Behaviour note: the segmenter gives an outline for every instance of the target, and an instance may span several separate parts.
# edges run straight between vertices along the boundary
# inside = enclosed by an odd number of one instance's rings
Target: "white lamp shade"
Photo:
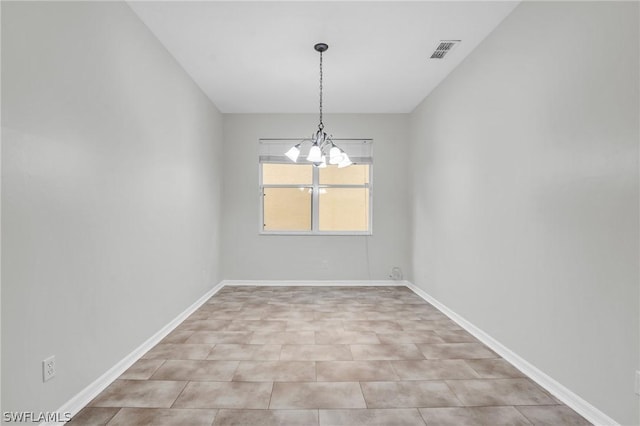
[[[342,159],[338,165],[338,168],[342,168],[347,167],[353,164],[350,159],[346,153],[343,153],[343,155]]]
[[[307,157],[307,161],[315,163],[318,163],[322,161],[322,155],[321,150],[319,146],[314,144],[311,148]]]
[[[333,165],[338,164],[339,164],[342,159],[342,152],[338,147],[334,146],[330,149],[329,155],[330,159],[329,158],[329,163]]]
[[[294,162],[297,162],[297,158],[298,158],[300,153],[300,149],[296,146],[294,146],[290,148],[285,154],[288,158]]]

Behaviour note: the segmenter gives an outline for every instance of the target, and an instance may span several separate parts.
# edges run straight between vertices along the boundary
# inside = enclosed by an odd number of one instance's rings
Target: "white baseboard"
[[[406,281],[406,286],[423,299],[434,306],[483,343],[557,398],[596,426],[619,426],[619,424],[604,413],[530,363],[515,353],[488,334],[446,306],[412,283]]]
[[[221,282],[208,291],[200,298],[137,348],[126,356],[101,376],[73,397],[56,411],[58,413],[70,413],[73,417],[101,392],[137,361],[143,355],[157,344],[217,292],[225,286]],[[62,423],[50,423],[44,422],[39,426],[50,425],[59,425]]]
[[[406,281],[384,280],[223,280],[222,284],[226,286],[406,286],[407,282]]]

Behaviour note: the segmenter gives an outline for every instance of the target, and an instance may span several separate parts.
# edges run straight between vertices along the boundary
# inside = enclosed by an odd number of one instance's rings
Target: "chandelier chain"
[[[321,50],[320,55],[320,82],[319,86],[320,90],[319,99],[319,128],[321,131],[324,127],[323,120],[323,55]]]

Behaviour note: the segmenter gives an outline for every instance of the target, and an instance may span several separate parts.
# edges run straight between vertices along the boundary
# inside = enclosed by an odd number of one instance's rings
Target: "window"
[[[337,235],[370,235],[372,231],[371,209],[372,181],[371,140],[344,141],[335,140],[349,155],[354,161],[353,165],[343,168],[331,165],[325,168],[317,168],[301,159],[298,163],[293,163],[282,155],[289,147],[300,140],[260,140],[260,232],[264,234]]]

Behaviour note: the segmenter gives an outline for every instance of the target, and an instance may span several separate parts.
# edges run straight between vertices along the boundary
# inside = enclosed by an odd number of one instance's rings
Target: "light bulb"
[[[311,148],[307,157],[307,161],[315,163],[318,163],[322,161],[322,155],[320,147],[318,145],[314,144]]]
[[[333,165],[338,164],[339,164],[342,159],[342,152],[339,147],[334,146],[330,149],[329,156],[330,158],[329,163]]]
[[[297,162],[297,159],[300,153],[300,149],[299,149],[298,145],[291,147],[285,154],[288,158],[294,162]]]
[[[350,159],[346,153],[343,153],[343,155],[342,159],[338,165],[338,168],[342,168],[347,167],[353,164]]]

